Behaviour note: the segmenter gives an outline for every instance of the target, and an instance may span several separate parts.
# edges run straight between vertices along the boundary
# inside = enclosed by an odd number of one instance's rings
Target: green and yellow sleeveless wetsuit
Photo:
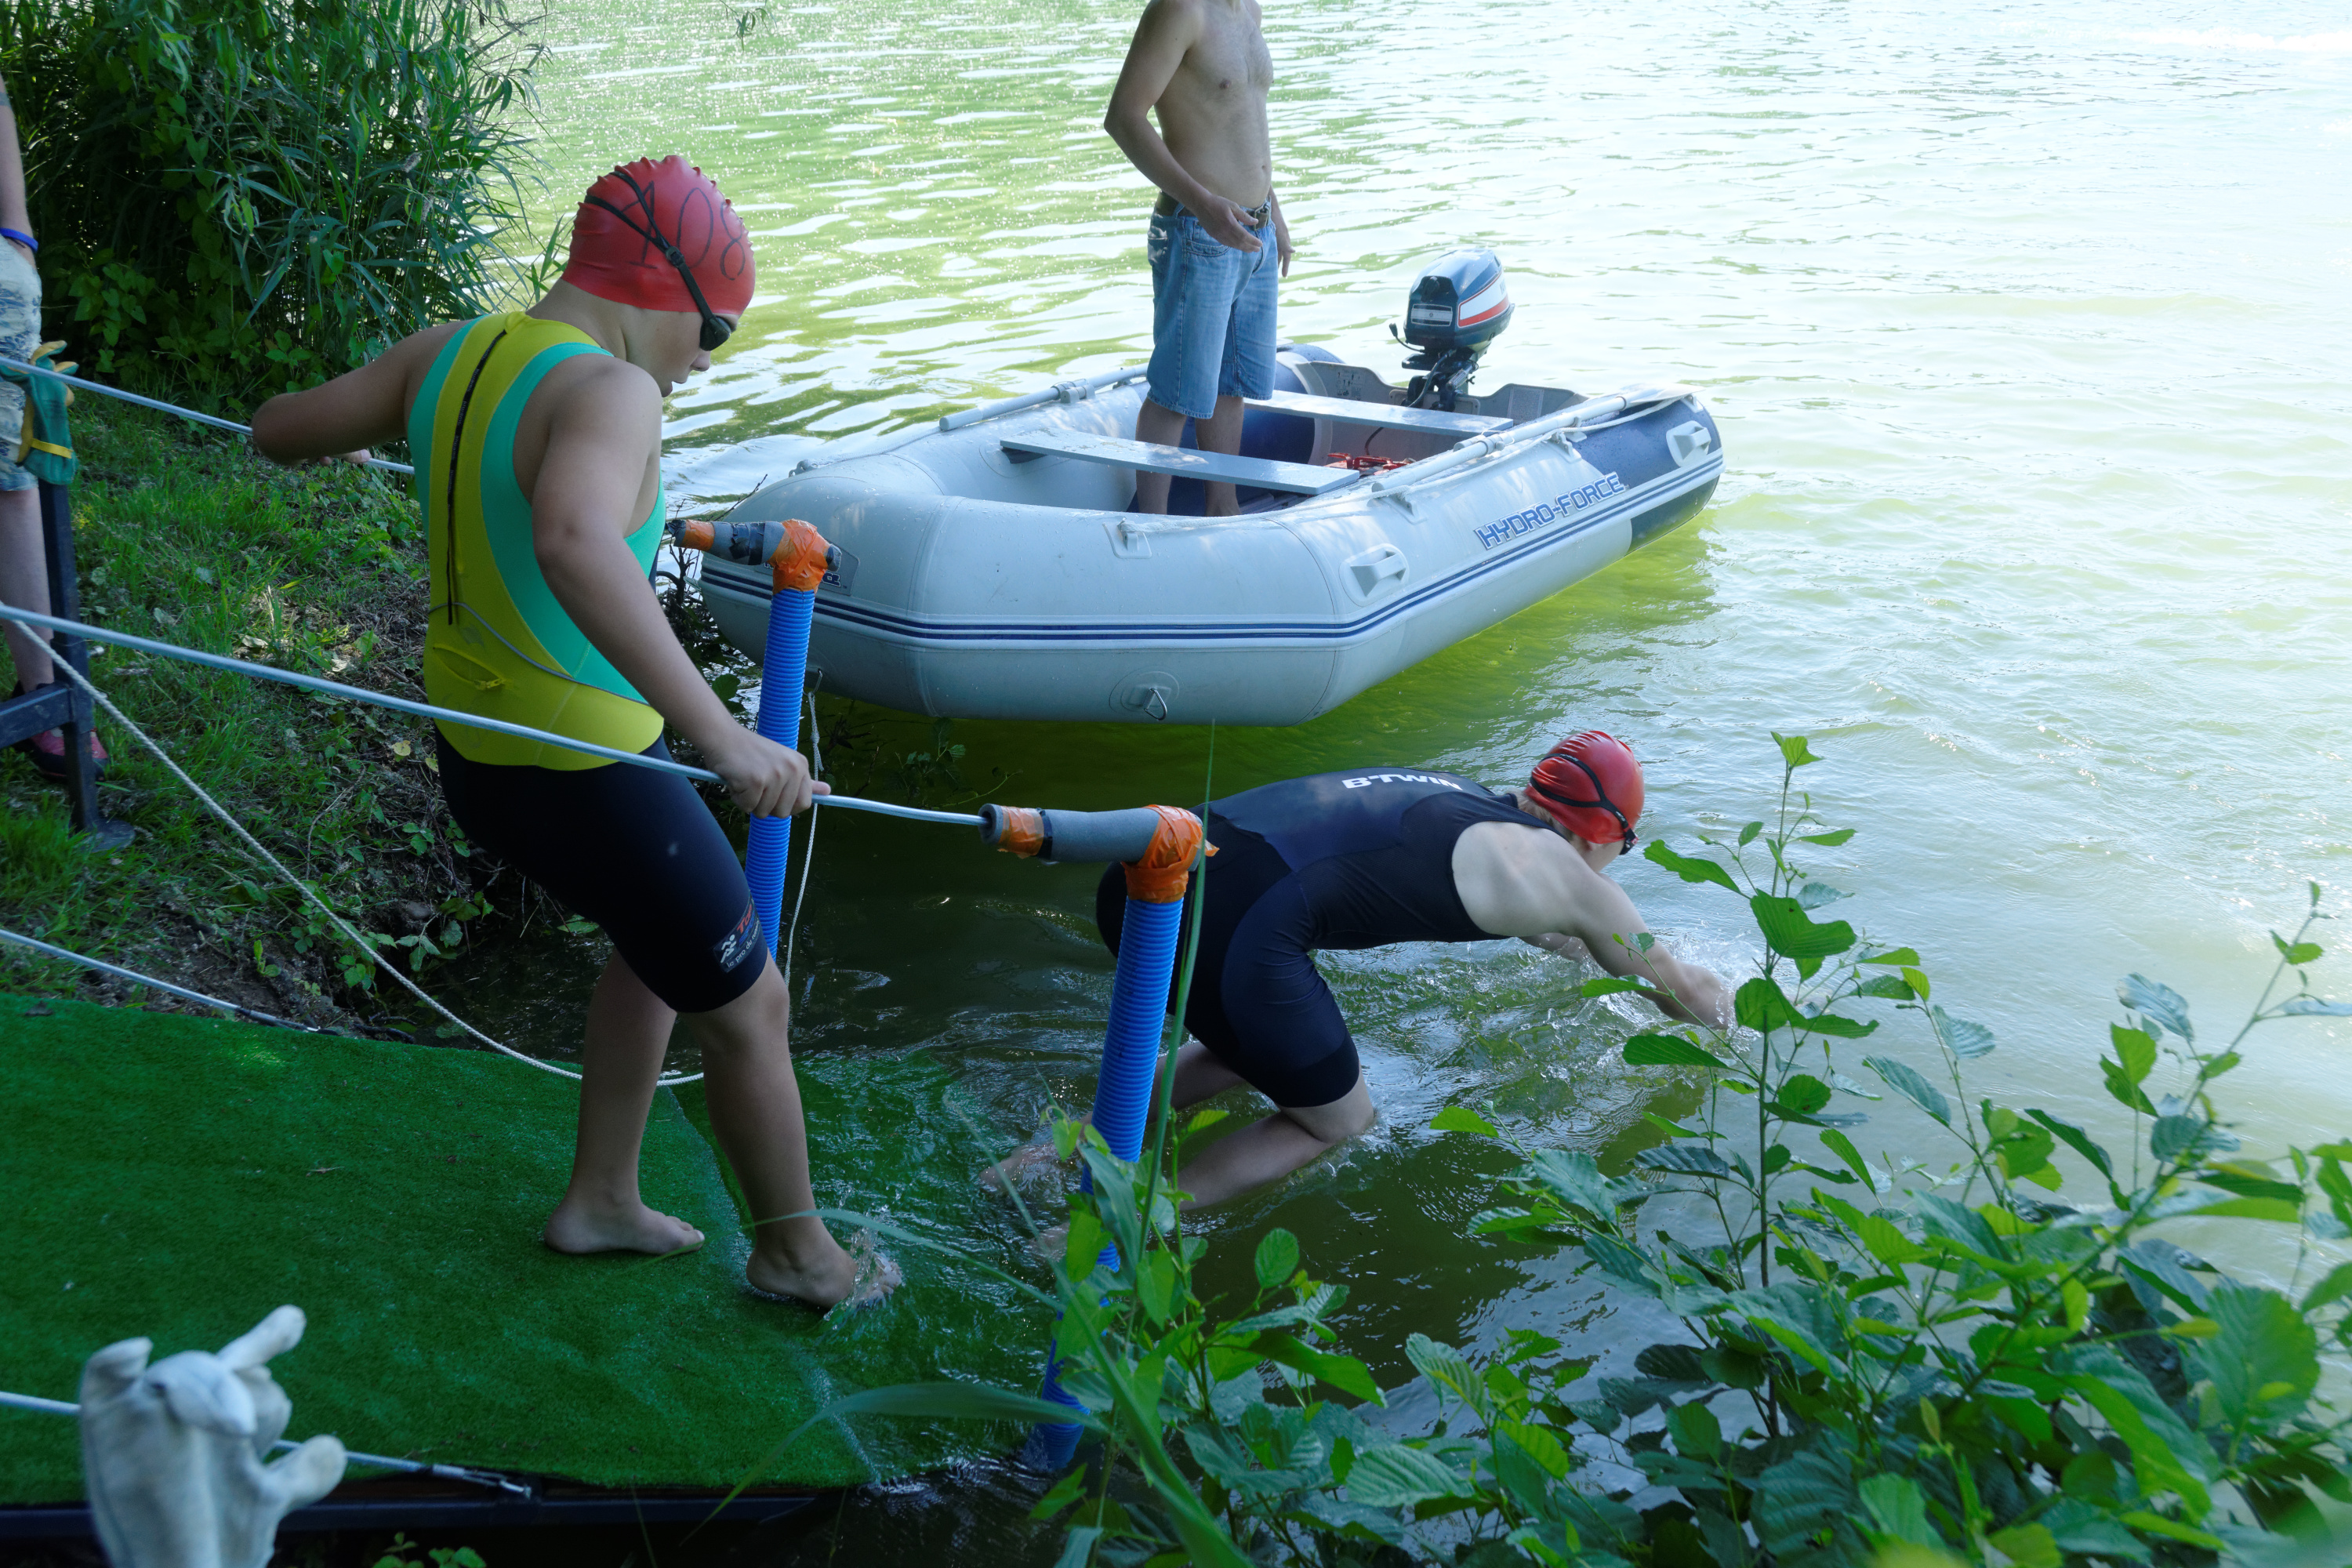
[[[415,461],[415,489],[428,531],[432,603],[424,660],[426,698],[437,706],[530,726],[626,751],[642,751],[659,737],[663,721],[573,623],[545,582],[534,554],[531,510],[513,474],[512,449],[519,421],[530,395],[553,365],[576,354],[606,353],[581,330],[518,312],[479,318],[454,334],[436,357],[409,414],[409,440]],[[442,735],[463,758],[475,763],[579,770],[611,765],[588,754],[479,729],[443,723]],[[652,512],[626,541],[647,574],[666,521],[666,502],[657,489]]]

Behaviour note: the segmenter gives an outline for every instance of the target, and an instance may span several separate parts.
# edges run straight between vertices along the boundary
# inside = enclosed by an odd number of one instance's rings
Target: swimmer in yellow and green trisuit
[[[326,385],[270,399],[254,416],[256,446],[280,461],[335,455],[405,437],[429,536],[430,602],[424,683],[435,704],[661,757],[665,720],[693,742],[747,812],[791,816],[820,791],[801,758],[733,719],[671,633],[647,578],[667,515],[659,475],[662,400],[733,331],[753,292],[753,262],[743,226],[710,179],[677,156],[619,167],[593,184],[577,215],[563,277],[531,308],[425,329]],[[556,1251],[669,1253],[700,1245],[700,1231],[641,1202],[637,1170],[643,1131],[674,1020],[683,1013],[703,1053],[712,1125],[759,1221],[746,1273],[752,1287],[823,1308],[888,1289],[896,1273],[878,1264],[866,1278],[815,1216],[800,1095],[788,1050],[788,994],[767,950],[741,868],[720,829],[684,778],[461,725],[440,724],[438,771],[453,816],[474,840],[604,929],[616,948],[589,1001],[575,1165],[543,1238]]]
[[[1176,1058],[1172,1097],[1179,1110],[1244,1083],[1271,1100],[1275,1112],[1207,1146],[1179,1173],[1192,1207],[1217,1203],[1280,1178],[1372,1127],[1376,1113],[1352,1036],[1311,955],[1315,950],[1359,950],[1408,941],[1461,942],[1516,937],[1553,952],[1589,954],[1609,972],[1649,982],[1648,998],[1676,1019],[1728,1026],[1732,998],[1719,976],[1638,938],[1648,927],[1607,870],[1633,843],[1643,800],[1643,771],[1628,747],[1605,732],[1588,730],[1552,747],[1520,790],[1495,793],[1467,777],[1424,768],[1364,767],[1272,784],[1207,804],[1207,895],[1184,1025],[1192,1037]],[[1097,919],[1106,943],[1118,952],[1126,904],[1117,866],[1097,889]],[[1030,1145],[982,1177],[1001,1179],[1051,1157],[1051,1145]]]

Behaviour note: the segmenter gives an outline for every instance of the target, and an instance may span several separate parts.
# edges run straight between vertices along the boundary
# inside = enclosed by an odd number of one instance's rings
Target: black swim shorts
[[[1212,811],[1207,826],[1219,853],[1210,861],[1209,894],[1184,1023],[1186,1029],[1222,1062],[1279,1107],[1306,1109],[1331,1104],[1353,1090],[1360,1074],[1359,1053],[1335,999],[1313,962],[1310,945],[1318,925],[1302,881],[1263,837],[1233,826]],[[1112,864],[1097,886],[1097,927],[1114,955],[1118,950],[1126,898],[1123,868]]]
[[[632,971],[664,1003],[679,1013],[712,1012],[745,994],[758,979],[769,957],[741,866],[724,834],[688,781],[678,775],[617,763],[580,771],[467,761],[436,734],[440,779],[453,816],[475,842],[604,931]],[[665,744],[657,739],[643,754],[668,758]]]

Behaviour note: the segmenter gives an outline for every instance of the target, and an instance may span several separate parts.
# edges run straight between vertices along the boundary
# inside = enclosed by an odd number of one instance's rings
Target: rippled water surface
[[[2350,395],[2352,39],[2336,5],[1699,4],[1585,9],[1535,0],[1265,0],[1276,63],[1276,170],[1300,254],[1282,297],[1284,333],[1393,370],[1386,331],[1420,263],[1457,241],[1499,250],[1519,307],[1481,383],[1686,379],[1710,388],[1730,466],[1711,511],[1637,557],[1297,730],[1218,732],[1216,790],[1356,763],[1432,763],[1505,783],[1563,730],[1597,724],[1630,740],[1650,768],[1646,834],[1675,838],[1758,815],[1776,775],[1768,731],[1807,732],[1828,761],[1805,775],[1826,816],[1860,834],[1808,868],[1857,896],[1839,911],[1928,955],[1940,1001],[1999,1031],[1984,1089],[2115,1129],[2092,1065],[2123,973],[2169,980],[2215,1028],[2243,1014],[2313,880],[2339,882],[2352,845],[2345,730],[2352,672]],[[1144,186],[1097,127],[1136,11],[1123,0],[767,5],[566,0],[544,84],[552,211],[612,161],[682,148],[720,180],[756,232],[761,294],[714,374],[675,399],[670,453],[684,500],[740,495],[801,446],[1141,358],[1150,343]],[[1538,1322],[1622,1350],[1589,1285],[1460,1237],[1500,1158],[1423,1129],[1444,1103],[1491,1100],[1520,1136],[1623,1150],[1643,1106],[1687,1094],[1613,1062],[1629,1020],[1575,996],[1564,966],[1505,944],[1335,956],[1325,965],[1360,1031],[1384,1125],[1344,1157],[1213,1222],[1228,1237],[1288,1225],[1322,1276],[1351,1284],[1349,1343],[1400,1385],[1408,1331],[1460,1339]],[[981,855],[964,837],[835,816],[825,820],[800,943],[803,1062],[845,1091],[947,1069],[951,1115],[1009,1146],[1049,1101],[1084,1102],[1109,970],[1090,929],[1091,875]],[[1205,730],[962,723],[963,773],[1004,799],[1083,805],[1199,799],[1211,750]],[[2352,1131],[2351,1028],[2311,1020],[2261,1034],[2230,1095],[2252,1146]],[[1738,907],[1634,860],[1620,874],[1654,924],[1728,972],[1749,952]],[[844,784],[895,794],[929,725],[825,703]],[[542,974],[509,1026],[560,1043],[572,992]],[[862,1528],[1004,1540],[994,1526],[882,1510]],[[888,1145],[891,1127],[821,1126],[817,1148]],[[1874,1106],[1880,1146],[1924,1148],[1923,1128]],[[1009,1222],[976,1196],[964,1224],[1009,1248]],[[2239,1237],[2191,1238],[2258,1270],[2277,1262]],[[2330,956],[2319,987],[2352,994],[2352,965]]]

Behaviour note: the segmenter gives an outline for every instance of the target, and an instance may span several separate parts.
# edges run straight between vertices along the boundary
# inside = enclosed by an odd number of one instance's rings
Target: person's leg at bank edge
[[[531,308],[426,329],[326,385],[269,400],[254,416],[256,446],[280,461],[331,456],[406,437],[431,550],[425,689],[435,703],[628,750],[658,751],[665,720],[698,748],[737,803],[754,815],[796,814],[817,790],[802,758],[737,723],[671,633],[647,579],[667,512],[658,480],[662,400],[731,333],[752,293],[753,264],[743,226],[710,180],[677,157],[619,167],[593,184],[576,216],[564,276]],[[788,1048],[789,1008],[731,848],[684,780],[453,723],[440,732],[441,776],[454,816],[488,849],[607,931],[616,951],[590,1000],[575,1172],[544,1236],[557,1250],[667,1253],[699,1244],[693,1226],[647,1208],[637,1193],[638,1148],[672,1026],[682,1014],[704,1052],[712,1126],[753,1210],[752,1285],[822,1307],[847,1299],[860,1287],[856,1264],[814,1216],[805,1131]]]
[[[0,602],[47,615],[51,610],[37,480],[17,462],[28,414],[25,386],[0,380]],[[34,358],[39,343],[42,288],[36,262],[37,240],[32,234],[15,112],[4,83],[0,83],[0,353],[21,361]],[[16,672],[16,690],[31,692],[57,680],[49,655],[49,631],[10,622],[0,632]],[[62,781],[68,773],[62,730],[49,730],[17,743],[45,777]],[[102,770],[108,757],[94,731],[85,741]]]
[[[1162,193],[1148,230],[1147,247],[1154,285],[1154,346],[1136,430],[1139,441],[1176,446],[1191,418],[1201,450],[1238,453],[1245,398],[1270,395],[1275,350],[1276,272],[1286,276],[1293,246],[1272,184],[1267,106],[1273,68],[1255,0],[1150,0],[1106,112],[1105,128],[1138,169]],[[1150,514],[1167,510],[1170,477],[1138,473],[1135,509]],[[1207,485],[1207,514],[1232,515],[1237,505],[1232,484]],[[1266,267],[1269,240],[1277,267]]]

